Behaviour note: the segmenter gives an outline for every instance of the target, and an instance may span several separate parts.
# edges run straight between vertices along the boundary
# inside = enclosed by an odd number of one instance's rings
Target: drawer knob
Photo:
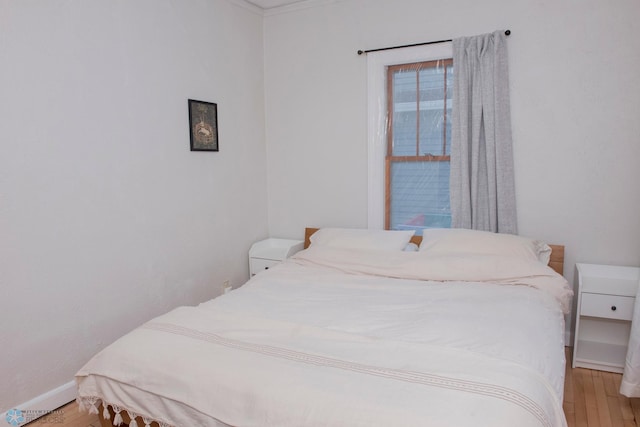
[[[614,305],[615,306],[611,306],[611,310],[614,311],[618,310],[616,309],[618,308]]]
[[[266,265],[265,270],[268,270],[270,268],[267,266]],[[614,310],[615,310],[615,308],[611,308]]]

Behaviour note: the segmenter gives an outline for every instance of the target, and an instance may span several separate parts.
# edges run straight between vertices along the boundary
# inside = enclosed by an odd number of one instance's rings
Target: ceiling
[[[306,0],[246,0],[249,2],[263,9],[268,9],[286,5],[302,2]]]

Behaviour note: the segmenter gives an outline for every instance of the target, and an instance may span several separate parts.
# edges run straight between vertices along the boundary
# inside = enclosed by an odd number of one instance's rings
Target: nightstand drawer
[[[580,314],[584,316],[588,316],[624,320],[632,320],[635,298],[622,296],[586,293],[582,293],[581,306]]]
[[[250,258],[250,272],[252,276],[260,272],[268,269],[278,264],[281,261],[275,260],[264,259],[256,258]]]

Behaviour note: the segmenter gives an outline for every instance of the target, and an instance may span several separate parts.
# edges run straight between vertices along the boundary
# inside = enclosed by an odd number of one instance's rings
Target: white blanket
[[[537,426],[565,426],[561,402],[564,367],[562,311],[556,297],[532,287],[463,282],[441,283],[345,273],[337,262],[329,267],[321,257],[308,252],[257,276],[240,289],[195,308],[179,308],[146,324],[121,339],[93,358],[77,375],[80,402],[90,407],[101,402],[166,425],[301,426]]]

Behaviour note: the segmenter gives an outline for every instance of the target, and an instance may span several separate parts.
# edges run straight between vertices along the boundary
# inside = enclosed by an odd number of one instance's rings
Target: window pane
[[[416,155],[417,113],[417,82],[416,71],[396,71],[393,76],[393,139],[392,151],[394,156]]]
[[[450,155],[451,139],[451,121],[452,115],[453,93],[453,84],[454,68],[452,64],[446,67],[447,70],[446,75],[446,91],[447,95],[446,99],[446,104],[447,108],[446,113],[446,145],[445,154]]]
[[[446,113],[446,139],[445,154],[450,156],[451,138],[452,128],[451,124],[452,110],[451,108],[447,108]],[[448,101],[448,106],[451,105]]]
[[[444,147],[443,140],[444,136],[445,116],[445,67],[437,66],[419,70],[420,104],[420,112],[419,135],[420,144],[419,151],[419,155],[442,155]]]
[[[447,79],[446,77],[447,91],[447,97],[450,101],[453,97],[453,86],[454,66],[450,65],[446,67]]]
[[[444,97],[444,79],[445,71],[444,67],[432,67],[419,70],[420,88],[420,102],[429,101],[442,100]]]
[[[394,114],[393,145],[393,156],[416,156],[416,142],[417,120],[416,112],[414,107],[414,111],[401,112],[397,112]]]
[[[451,223],[449,192],[449,173],[450,167],[449,162],[394,162],[391,166],[391,229],[419,229],[432,227],[449,228]]]
[[[438,110],[430,109],[423,109],[421,104],[420,121],[420,140],[419,155],[443,155],[443,127],[445,123],[445,116],[442,107]]]
[[[393,86],[394,103],[410,103],[415,105],[417,98],[417,85],[416,70],[404,70],[402,71],[395,71],[393,78]]]

